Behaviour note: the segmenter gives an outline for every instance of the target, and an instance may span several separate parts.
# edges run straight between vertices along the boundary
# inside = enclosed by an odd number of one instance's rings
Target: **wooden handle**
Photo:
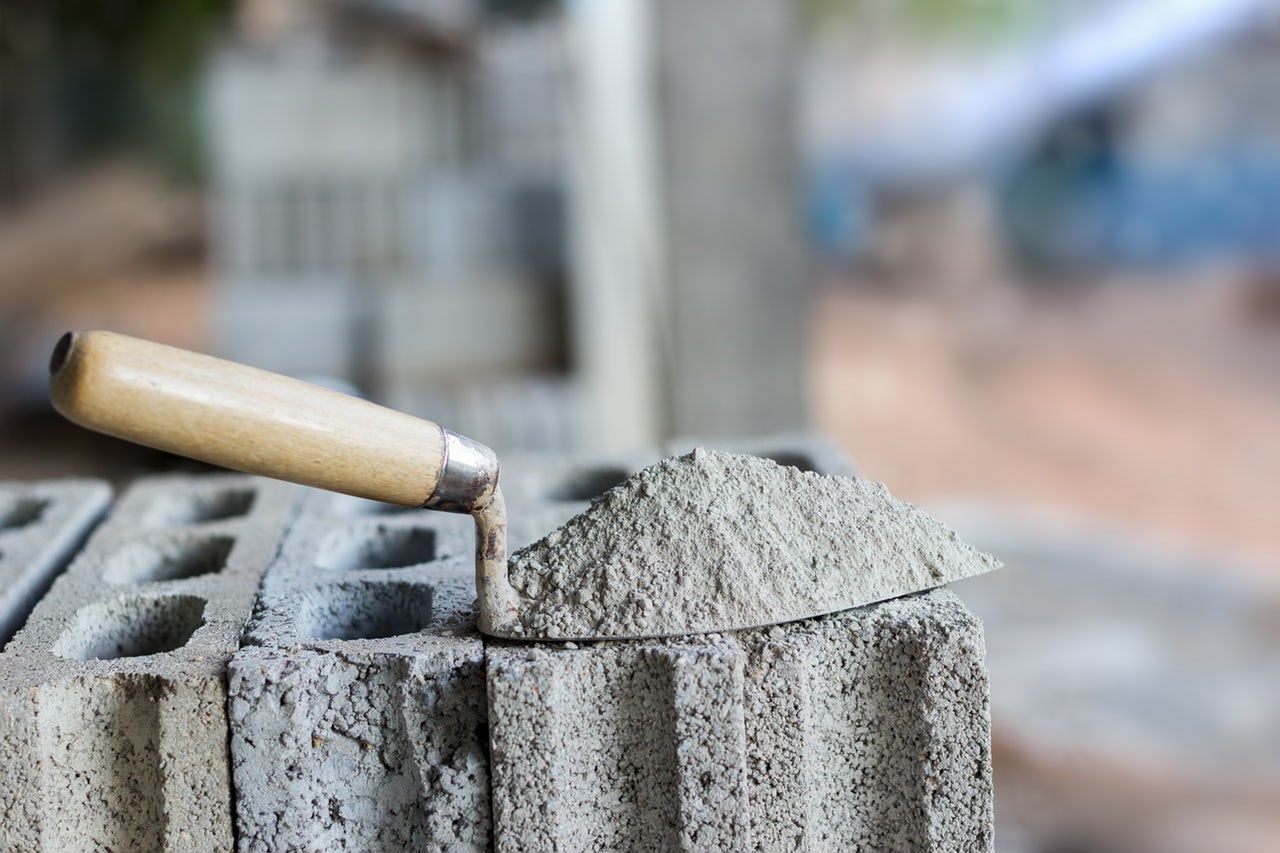
[[[58,343],[51,362],[50,396],[55,408],[73,422],[110,435],[229,468],[405,506],[422,506],[435,491],[445,463],[445,434],[440,426],[357,398],[255,368],[109,332],[93,331],[67,334]]]

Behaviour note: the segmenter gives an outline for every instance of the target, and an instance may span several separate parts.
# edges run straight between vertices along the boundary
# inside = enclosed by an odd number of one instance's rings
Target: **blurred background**
[[[1280,13],[1265,0],[212,0],[129,0],[111,4],[6,0],[0,7],[0,478],[102,475],[117,482],[184,463],[66,426],[45,403],[45,362],[63,329],[106,327],[340,385],[510,450],[619,452],[681,435],[723,439],[812,428],[834,437],[864,474],[933,512],[1006,562],[1006,570],[956,586],[986,624],[992,689],[998,851],[1280,851],[1280,50]]]

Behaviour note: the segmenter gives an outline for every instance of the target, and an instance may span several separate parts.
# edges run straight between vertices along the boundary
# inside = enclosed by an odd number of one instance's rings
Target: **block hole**
[[[319,591],[302,601],[297,621],[298,636],[305,639],[336,640],[377,639],[417,633],[432,623],[432,591],[430,587],[403,583],[339,586]]]
[[[769,459],[782,466],[796,468],[803,472],[819,472],[812,459],[806,454],[784,451],[773,453],[764,453],[754,454],[764,458]]]
[[[106,560],[102,575],[106,582],[120,584],[186,579],[219,572],[226,566],[227,559],[235,543],[235,537],[224,535],[211,535],[196,537],[188,536],[179,538],[135,541],[123,546]]]
[[[173,497],[154,508],[145,521],[151,526],[171,526],[212,522],[242,517],[249,513],[255,501],[256,490],[249,488],[228,488],[215,491],[195,491]]]
[[[550,500],[579,502],[588,501],[600,496],[610,489],[626,481],[630,475],[629,471],[621,467],[604,467],[576,472],[568,476],[548,492]]]
[[[0,502],[0,531],[15,530],[31,524],[39,520],[43,515],[51,502],[46,499],[24,497],[5,502]]]
[[[204,623],[205,598],[187,595],[168,596],[137,596],[91,605],[80,610],[54,645],[53,653],[61,658],[78,660],[132,658],[169,652],[181,648]]]
[[[388,527],[379,525],[373,528],[359,527],[336,531],[328,536],[322,546],[317,563],[321,568],[340,571],[363,569],[389,569],[406,567],[434,561],[438,558],[436,533],[433,529],[421,527]]]

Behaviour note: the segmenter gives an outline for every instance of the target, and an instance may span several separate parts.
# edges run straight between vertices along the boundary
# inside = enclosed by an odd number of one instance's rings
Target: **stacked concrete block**
[[[495,846],[499,850],[673,849],[791,849],[988,850],[992,845],[991,782],[986,682],[980,625],[949,592],[939,590],[812,620],[736,634],[652,641],[489,646],[489,695]]]
[[[949,592],[939,590],[815,619],[750,631],[649,641],[521,644],[484,640],[474,629],[474,535],[469,517],[397,508],[245,476],[144,480],[128,492],[0,657],[0,744],[9,755],[0,768],[0,848],[273,849],[820,849],[983,850],[991,846],[991,787],[986,685],[980,625]],[[547,534],[598,495],[656,459],[656,454],[608,459],[520,456],[503,459],[514,548]],[[789,434],[731,447],[823,473],[849,473],[844,457],[811,436]],[[57,500],[38,508],[21,495],[0,507],[12,530],[0,534],[0,551],[29,525],[64,524]],[[81,529],[108,498],[97,485],[79,497]]]
[[[231,755],[235,783],[238,843],[241,850],[328,849],[481,849],[490,841],[490,814],[483,642],[474,627],[474,557],[470,518],[394,507],[316,491],[309,496],[265,578],[256,610],[230,668]]]
[[[817,619],[777,627],[743,638],[749,658],[745,700],[752,825],[756,844],[765,848],[937,850],[982,851],[992,847],[992,789],[988,692],[981,625],[948,590],[936,590]]]
[[[148,478],[136,484],[122,498],[0,656],[0,746],[8,756],[0,767],[1,847],[8,849],[108,849],[183,850],[228,848],[232,842],[232,802],[228,762],[225,669],[250,610],[261,577],[294,510],[297,490],[284,484],[241,476]]]
[[[742,692],[744,664],[739,650],[732,642],[709,640],[703,642],[601,643],[585,647],[491,645],[489,651],[489,699],[496,850],[748,849],[749,843],[742,702],[727,701]]]
[[[291,849],[487,848],[492,843],[484,644],[474,627],[474,533],[469,517],[387,506],[317,491],[308,497],[263,582],[258,603],[230,669],[231,745],[239,845],[244,850]],[[513,547],[541,537],[587,506],[590,500],[657,458],[650,456],[591,462],[565,457],[517,455],[502,461]]]
[[[110,502],[112,489],[105,483],[91,480],[66,480],[40,483],[0,482],[0,648],[12,637],[58,573],[67,565]]]
[[[950,593],[941,590],[763,630],[667,640],[553,644],[490,643],[487,653],[495,847],[500,850],[659,849],[792,849],[987,850],[993,844],[987,691],[981,626]],[[826,439],[808,432],[713,445],[828,474],[852,475],[848,460]],[[532,506],[572,490],[539,490],[526,477],[537,469],[516,466],[513,491]],[[610,484],[606,466],[595,466],[591,476],[575,476],[598,487],[572,492],[581,498]],[[574,476],[544,468],[535,482],[571,482]],[[682,453],[706,441],[678,441],[667,452]],[[631,472],[624,465],[614,465],[619,482]]]

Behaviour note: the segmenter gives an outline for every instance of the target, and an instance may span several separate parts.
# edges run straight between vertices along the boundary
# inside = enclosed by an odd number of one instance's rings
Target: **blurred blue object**
[[[1280,203],[1280,148],[1265,121],[1249,123],[1248,116],[1280,107],[1256,81],[1274,71],[1274,38],[1266,26],[1273,5],[1265,0],[1121,0],[1087,6],[1060,25],[992,53],[937,54],[936,61],[860,66],[857,51],[833,52],[821,64],[812,114],[828,117],[817,124],[809,148],[807,219],[813,244],[827,259],[852,260],[869,244],[874,200],[884,193],[923,195],[958,184],[988,186],[995,194],[1011,255],[1027,267],[1048,271],[1123,265],[1162,269],[1228,256],[1269,266],[1276,262],[1280,232],[1266,214]],[[1160,100],[1188,80],[1198,81],[1172,99],[1188,111],[1175,133],[1194,128],[1190,138],[1161,145],[1169,115],[1149,116],[1169,106]],[[879,80],[883,91],[857,86],[865,79]]]
[[[806,192],[806,224],[816,249],[828,260],[848,262],[854,259],[867,242],[871,216],[871,198],[865,181],[858,175],[854,166],[836,161],[812,163],[807,173]]]
[[[1253,265],[1273,267],[1280,263],[1280,222],[1272,213],[1280,207],[1280,151],[1242,143],[1230,144],[1180,160],[1155,164],[1112,154],[1079,154],[1068,160],[1040,151],[1009,172],[1000,185],[1001,209],[1016,257],[1035,267],[1073,268],[1103,266],[1165,270],[1229,257],[1246,259]]]

